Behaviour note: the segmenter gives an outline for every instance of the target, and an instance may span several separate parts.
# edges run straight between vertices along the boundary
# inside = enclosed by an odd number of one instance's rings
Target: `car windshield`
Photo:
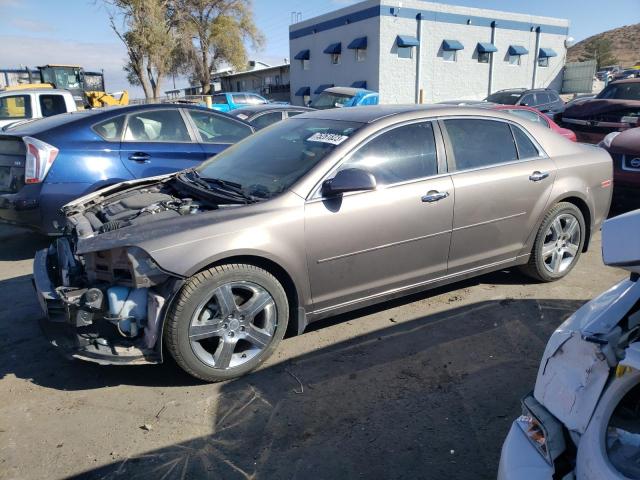
[[[497,92],[490,95],[484,101],[500,104],[515,105],[522,96],[522,92],[504,91],[506,92]]]
[[[601,92],[597,96],[598,99],[609,99],[632,100],[640,101],[640,82],[632,82],[628,83],[617,83],[609,85]]]
[[[318,109],[327,109],[339,107],[343,106],[351,100],[354,96],[343,94],[334,93],[328,92],[323,92],[313,101],[311,107]]]
[[[286,190],[361,127],[363,123],[310,118],[297,118],[278,123],[269,128],[256,133],[207,161],[196,169],[201,179],[215,179],[238,185],[246,195],[261,198],[269,198]]]

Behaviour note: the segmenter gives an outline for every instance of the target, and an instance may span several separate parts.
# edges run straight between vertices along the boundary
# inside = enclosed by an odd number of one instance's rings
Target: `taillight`
[[[25,183],[30,184],[39,183],[43,181],[59,152],[57,148],[50,145],[42,141],[32,137],[22,137],[26,147],[25,179]]]

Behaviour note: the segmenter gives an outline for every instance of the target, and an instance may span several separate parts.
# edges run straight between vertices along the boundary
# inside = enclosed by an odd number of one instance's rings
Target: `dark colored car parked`
[[[583,142],[597,144],[609,133],[628,129],[637,126],[640,118],[640,78],[633,78],[610,83],[595,98],[587,100],[566,108],[558,120],[561,126],[572,129],[576,134],[579,142]]]
[[[254,132],[249,124],[225,114],[196,106],[159,104],[79,111],[38,120],[6,129],[0,135],[0,221],[26,226],[48,234],[56,234],[61,223],[60,208],[71,200],[104,187],[128,180],[166,174],[195,166]]]
[[[237,109],[230,112],[231,115],[236,117],[249,123],[257,130],[259,130],[275,123],[293,116],[314,110],[306,107],[290,105],[264,104],[266,105],[256,105]]]
[[[564,108],[564,102],[555,90],[547,89],[522,89],[509,89],[496,92],[488,96],[484,101],[500,104],[526,106],[531,107],[551,116],[560,111]]]
[[[616,203],[621,204],[638,206],[640,203],[640,128],[633,128],[622,132],[614,132],[609,134],[605,138],[599,145],[607,150],[610,154],[613,160],[614,170],[614,199]]]

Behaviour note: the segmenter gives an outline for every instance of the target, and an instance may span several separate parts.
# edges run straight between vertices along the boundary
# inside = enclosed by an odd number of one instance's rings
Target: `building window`
[[[443,53],[443,60],[449,62],[456,62],[457,60],[457,50],[444,50]]]
[[[538,60],[538,66],[543,67],[548,67],[549,65],[549,58],[547,57],[540,57]]]
[[[521,55],[509,55],[508,61],[510,65],[518,66],[521,65]]]
[[[481,63],[488,63],[490,62],[491,54],[490,52],[479,52],[478,55],[478,62]]]
[[[364,62],[366,59],[366,49],[355,49],[355,54],[357,63],[358,62]]]
[[[399,58],[404,58],[411,59],[412,57],[413,47],[400,47],[400,45],[397,49],[397,53]]]
[[[303,70],[310,70],[310,60],[306,59],[304,59],[303,61],[302,59],[302,64]]]
[[[340,64],[340,60],[341,54],[337,53],[332,53],[331,56],[331,62],[333,65],[337,65]]]

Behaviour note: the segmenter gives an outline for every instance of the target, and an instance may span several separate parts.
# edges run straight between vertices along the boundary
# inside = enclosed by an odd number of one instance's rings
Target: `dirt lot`
[[[217,385],[200,384],[184,374],[173,364],[149,367],[104,367],[62,359],[42,338],[37,325],[38,309],[30,281],[31,256],[47,242],[27,232],[0,226],[0,479],[74,478],[227,478],[299,479],[378,478],[480,479],[495,478],[501,445],[513,417],[519,414],[519,399],[533,387],[538,363],[548,336],[559,323],[582,304],[626,274],[601,265],[599,235],[594,239],[591,250],[567,278],[553,285],[533,284],[517,273],[501,272],[323,322],[302,336],[285,340],[278,354],[259,371],[239,380]]]

